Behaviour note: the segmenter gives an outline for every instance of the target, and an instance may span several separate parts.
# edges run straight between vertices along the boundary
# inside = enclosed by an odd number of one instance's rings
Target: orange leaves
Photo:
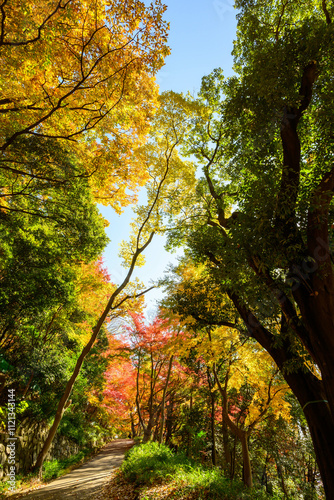
[[[127,329],[130,335],[133,348],[146,350],[148,352],[152,353],[154,352],[162,354],[167,350],[169,343],[173,342],[176,332],[170,325],[167,320],[157,317],[155,318],[151,324],[146,324],[144,316],[142,314],[130,313],[134,327],[128,327]]]

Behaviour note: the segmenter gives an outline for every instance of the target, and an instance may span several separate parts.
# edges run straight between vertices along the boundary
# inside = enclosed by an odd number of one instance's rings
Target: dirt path
[[[64,476],[53,481],[49,484],[26,494],[20,493],[9,496],[9,500],[19,499],[42,500],[104,500],[101,496],[101,489],[103,485],[108,479],[112,471],[115,467],[119,467],[123,460],[125,451],[133,445],[133,441],[128,439],[119,439],[113,441],[105,446],[99,453],[99,454],[77,469]]]

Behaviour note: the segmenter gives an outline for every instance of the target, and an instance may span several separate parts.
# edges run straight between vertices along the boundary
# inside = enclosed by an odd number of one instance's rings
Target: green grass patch
[[[175,453],[166,446],[155,443],[147,443],[133,448],[129,450],[121,467],[124,477],[141,489],[143,499],[158,498],[156,491],[150,497],[150,488],[159,484],[173,483],[173,495],[167,498],[188,498],[202,500],[263,500],[268,499],[277,500],[281,497],[269,496],[263,491],[254,489],[249,490],[239,481],[231,481],[224,477],[222,470],[216,467],[206,467],[191,460],[181,453]]]
[[[68,472],[68,468],[69,469],[76,465],[81,463],[84,459],[92,453],[91,449],[86,448],[82,450],[76,454],[62,460],[58,460],[46,461],[43,465],[43,472],[42,477],[43,481],[48,481],[54,479],[63,475]]]

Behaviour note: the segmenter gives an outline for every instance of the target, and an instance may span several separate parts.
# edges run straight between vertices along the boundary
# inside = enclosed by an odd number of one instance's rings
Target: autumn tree
[[[30,340],[32,349],[38,338],[46,345],[52,336],[56,317],[64,317],[65,310],[68,316],[78,297],[80,276],[84,266],[92,265],[92,261],[99,257],[107,241],[104,230],[103,220],[97,210],[85,181],[79,180],[74,189],[69,191],[66,196],[63,192],[55,192],[53,199],[45,203],[51,205],[50,210],[42,209],[45,217],[37,218],[32,213],[12,212],[1,216],[2,252],[0,260],[1,287],[0,294],[1,319],[0,324],[0,344],[2,352],[13,359],[21,354],[27,354],[27,346],[23,347],[24,343]],[[52,216],[54,208],[59,203],[58,215]]]
[[[1,28],[0,43],[3,72],[1,79],[2,87],[3,143],[1,147],[3,151],[21,135],[32,135],[72,139],[83,132],[99,128],[101,133],[112,133],[129,122],[130,117],[122,116],[126,108],[140,102],[152,84],[153,75],[163,62],[163,57],[167,54],[166,43],[166,27],[162,17],[165,8],[158,2],[147,7],[141,2],[132,2],[125,4],[121,2],[58,0],[32,4],[29,0],[22,2],[12,0],[3,2],[1,6]],[[138,130],[145,121],[141,123],[137,122]],[[137,118],[141,115],[139,107]],[[121,107],[116,106],[123,100]]]
[[[188,267],[184,260],[174,271],[174,278],[168,281],[168,295],[164,303],[182,316],[190,334],[189,340],[184,340],[181,353],[195,349],[197,357],[201,358],[207,368],[207,376],[212,402],[211,414],[212,428],[213,462],[216,466],[215,449],[215,408],[213,395],[218,388],[221,399],[223,422],[242,444],[243,466],[243,477],[245,484],[250,488],[253,484],[249,448],[249,437],[267,415],[269,411],[274,413],[277,419],[284,414],[289,415],[288,407],[283,398],[288,388],[278,376],[278,369],[269,356],[257,343],[251,342],[240,321],[228,320],[228,299],[222,304],[224,298],[217,296],[219,289],[215,290],[210,282],[206,288],[205,268],[201,265],[197,268],[188,262]],[[231,403],[230,394],[233,388],[235,403]],[[228,452],[224,441],[224,454],[228,458]],[[234,314],[230,305],[230,315]]]
[[[253,483],[252,470],[249,449],[249,439],[252,433],[258,428],[269,413],[274,414],[276,419],[282,416],[289,418],[288,406],[283,397],[288,388],[278,375],[278,369],[266,353],[259,351],[258,347],[247,344],[236,346],[232,340],[229,352],[224,352],[225,369],[222,378],[217,367],[218,363],[214,362],[212,369],[222,400],[222,415],[224,422],[232,432],[241,442],[243,459],[243,481],[247,487],[252,487]],[[235,393],[236,405],[231,402],[229,393],[233,387]]]
[[[129,346],[123,344],[122,349],[123,353],[119,352],[118,355],[114,355],[109,363],[104,375],[105,379],[101,408],[108,416],[108,422],[115,430],[130,433],[135,437],[136,433],[134,425],[134,406],[136,387],[136,373],[129,357],[124,355],[124,352],[128,352]]]
[[[296,412],[296,402],[287,392],[288,386],[283,380],[271,358],[249,334],[228,296],[223,291],[219,282],[214,282],[208,269],[203,265],[196,265],[189,258],[186,251],[186,256],[181,259],[179,265],[164,279],[167,295],[163,302],[166,309],[179,314],[189,335],[178,349],[178,353],[184,361],[189,357],[197,370],[202,366],[202,378],[205,382],[206,375],[203,366],[207,367],[210,393],[219,393],[221,401],[219,415],[219,432],[223,454],[217,458],[232,479],[235,474],[235,446],[228,436],[228,431],[242,444],[243,478],[246,485],[252,485],[252,468],[259,469],[259,449],[252,451],[253,443],[264,442],[264,436],[270,433],[269,427],[282,428],[282,422],[291,422],[292,416],[290,408],[292,401]],[[306,421],[299,407],[298,425],[294,422],[287,424],[284,433],[297,432],[302,427],[305,431]],[[266,324],[279,345],[279,321],[274,318],[266,318]],[[286,370],[296,371],[300,360],[295,351],[285,366]],[[277,462],[290,460],[279,443],[275,443]],[[215,397],[216,411],[211,410],[210,421],[214,414],[217,435],[218,435],[217,414],[218,399]],[[311,365],[311,359],[304,354],[304,370]],[[282,470],[279,475],[283,489],[284,478]],[[302,487],[307,489],[307,483],[303,482]],[[218,437],[212,440],[212,444],[218,441]],[[266,452],[271,456],[270,449]],[[195,380],[200,378],[199,373]],[[253,468],[251,465],[253,455]]]
[[[98,1],[58,1],[38,2],[6,0],[0,4],[0,59],[3,70],[0,79],[1,150],[0,167],[1,271],[2,345],[10,345],[14,352],[13,338],[17,340],[28,322],[32,329],[41,318],[39,326],[50,335],[50,327],[40,324],[49,322],[55,327],[55,315],[59,319],[70,311],[69,303],[75,294],[75,267],[79,260],[85,264],[99,257],[107,240],[103,232],[104,223],[92,200],[112,205],[117,211],[135,199],[131,192],[147,180],[144,164],[132,153],[145,142],[149,121],[157,107],[157,88],[154,77],[168,51],[166,44],[167,27],[162,17],[165,7],[159,2],[148,7],[139,2],[121,3]]]
[[[136,372],[136,390],[135,405],[139,422],[144,434],[143,441],[146,442],[150,440],[154,428],[158,425],[160,415],[162,415],[160,427],[163,431],[165,420],[164,416],[165,408],[166,392],[168,387],[173,361],[173,354],[169,354],[167,348],[173,333],[166,320],[156,317],[151,324],[145,324],[144,317],[137,314],[131,314],[133,326],[128,328],[128,333],[131,342],[132,360],[135,366]]]
[[[68,400],[85,359],[97,339],[106,320],[114,318],[126,312],[124,307],[126,303],[143,295],[154,286],[144,289],[141,284],[131,280],[136,266],[144,263],[143,253],[152,240],[158,226],[156,217],[159,213],[158,208],[165,195],[165,185],[170,186],[177,178],[177,173],[183,165],[176,152],[176,147],[181,138],[165,119],[166,109],[163,105],[160,111],[156,114],[150,138],[147,144],[139,153],[140,160],[147,166],[150,178],[147,188],[149,195],[146,205],[136,207],[136,218],[133,222],[133,232],[128,242],[124,242],[121,247],[121,255],[127,271],[125,278],[120,284],[115,286],[105,304],[101,314],[91,332],[89,340],[82,350],[76,362],[72,375],[68,381],[64,392],[59,402],[54,420],[42,449],[33,468],[40,471],[43,462],[61,421]],[[175,114],[181,121],[182,117],[176,110]]]
[[[12,0],[4,0],[0,7],[0,59],[3,70],[0,78],[1,152],[0,165],[6,179],[2,206],[8,207],[8,201],[16,200],[20,193],[26,195],[37,186],[42,187],[47,181],[58,185],[68,181],[73,176],[88,177],[96,199],[101,203],[112,204],[117,210],[133,201],[135,190],[148,179],[142,164],[134,160],[133,151],[144,143],[150,120],[157,107],[158,90],[154,76],[168,53],[166,44],[168,27],[163,18],[165,8],[159,1],[146,7],[143,2],[112,2],[101,0],[54,0],[37,2]],[[76,170],[60,170],[45,151],[42,162],[35,159],[24,150],[31,139],[35,139],[34,144],[46,144],[49,152],[55,141],[78,159]]]

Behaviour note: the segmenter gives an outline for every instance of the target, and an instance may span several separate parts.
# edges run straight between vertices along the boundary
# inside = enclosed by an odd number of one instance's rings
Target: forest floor
[[[111,499],[116,500],[117,496],[106,497],[106,489],[110,482],[114,469],[120,466],[124,458],[124,454],[129,448],[133,446],[134,442],[128,439],[119,439],[111,442],[104,446],[98,454],[80,467],[61,477],[45,485],[39,485],[35,489],[28,491],[19,491],[13,494],[6,496],[11,500],[21,499],[42,500],[104,500]],[[122,500],[136,498],[133,496],[127,497],[123,488]]]
[[[181,500],[197,500],[200,498],[210,500],[210,496],[204,496],[197,491],[192,493],[186,492],[182,494],[177,484],[172,481],[162,482],[164,483],[159,482],[155,484],[137,489],[134,484],[126,480],[118,470],[115,470],[112,474],[109,482],[105,484],[102,490],[102,499],[105,500]]]

